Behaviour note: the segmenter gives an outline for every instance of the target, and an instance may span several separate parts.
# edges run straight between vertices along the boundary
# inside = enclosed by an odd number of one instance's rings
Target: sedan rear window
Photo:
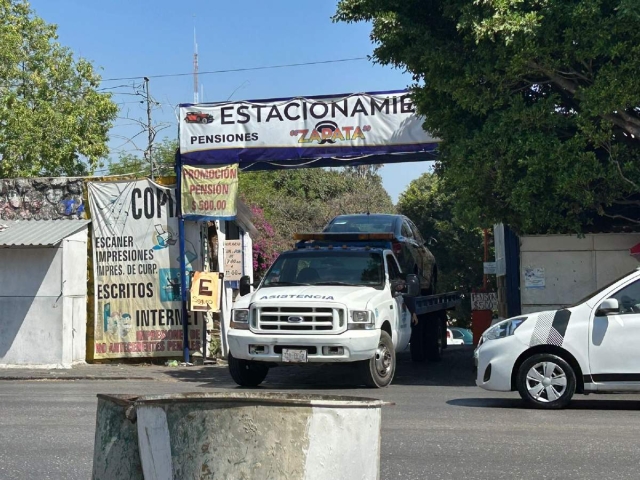
[[[324,232],[365,232],[369,233],[374,232],[382,232],[391,233],[395,232],[395,228],[396,218],[392,216],[361,215],[357,216],[343,216],[337,218],[325,228]]]

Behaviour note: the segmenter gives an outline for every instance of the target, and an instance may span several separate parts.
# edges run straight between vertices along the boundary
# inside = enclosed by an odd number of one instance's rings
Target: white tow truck
[[[331,239],[336,241],[336,246],[307,245],[281,254],[254,291],[241,296],[234,305],[229,333],[229,370],[235,382],[242,386],[258,386],[266,377],[270,367],[290,363],[317,363],[358,362],[363,383],[371,387],[385,387],[391,383],[396,369],[396,352],[404,350],[411,342],[411,356],[414,361],[439,360],[446,343],[446,310],[455,307],[461,297],[455,293],[419,297],[421,283],[415,274],[403,275],[393,251],[375,245],[387,240],[388,234],[360,234],[356,242],[349,241],[349,246],[338,241],[347,240],[348,235],[331,234]],[[320,234],[298,234],[296,238],[303,241],[317,239]],[[419,319],[418,325],[412,327],[410,311],[415,311]]]

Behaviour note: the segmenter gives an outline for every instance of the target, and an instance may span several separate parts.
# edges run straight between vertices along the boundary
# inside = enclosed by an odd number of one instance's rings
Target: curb
[[[107,377],[86,375],[87,376],[54,376],[50,377],[36,376],[0,376],[0,382],[3,381],[80,381],[85,380],[98,381],[96,380],[105,381],[116,381],[129,380],[162,381],[154,377],[132,376],[105,376]]]

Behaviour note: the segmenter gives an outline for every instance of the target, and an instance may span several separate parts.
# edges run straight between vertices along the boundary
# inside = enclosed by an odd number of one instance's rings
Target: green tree
[[[0,0],[0,177],[9,177],[51,175],[82,175],[94,168],[107,153],[108,132],[117,113],[117,108],[109,93],[101,93],[98,88],[100,79],[89,62],[83,59],[74,59],[72,52],[57,42],[56,26],[46,23],[35,15],[25,0]]]
[[[175,154],[178,147],[178,142],[174,139],[165,138],[163,141],[153,146],[152,152],[152,156],[154,164],[154,174],[157,176],[171,176],[175,175]],[[151,172],[151,166],[149,161],[139,155],[131,153],[122,153],[116,161],[109,160],[107,169],[109,175],[118,175],[133,174],[145,176],[149,176]]]
[[[399,212],[412,219],[424,237],[436,239],[429,247],[436,259],[438,266],[438,291],[458,291],[463,293],[465,297],[460,307],[452,313],[462,326],[467,326],[471,316],[470,296],[471,290],[482,287],[483,275],[483,242],[482,231],[477,228],[470,228],[456,218],[453,212],[457,201],[455,193],[448,190],[436,174],[426,173],[417,179],[412,181],[399,198],[398,207]]]
[[[522,232],[560,232],[639,224],[640,188],[640,17],[636,0],[536,0],[528,2],[517,0],[401,0],[340,0],[335,20],[349,22],[372,21],[371,38],[375,45],[374,61],[402,68],[414,75],[413,96],[419,113],[425,115],[425,128],[442,139],[438,171],[458,197],[456,210],[470,222],[487,226],[503,220]]]
[[[239,190],[246,202],[263,208],[266,220],[273,226],[275,233],[274,239],[280,251],[290,248],[294,243],[292,237],[295,232],[320,231],[330,219],[339,214],[373,212],[380,213],[391,213],[395,211],[392,201],[383,186],[379,175],[375,173],[363,176],[354,171],[315,169],[304,169],[241,173],[239,180]]]

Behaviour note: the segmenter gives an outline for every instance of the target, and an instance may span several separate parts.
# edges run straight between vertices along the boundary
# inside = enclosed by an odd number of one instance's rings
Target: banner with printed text
[[[406,91],[383,92],[230,102],[197,105],[187,104],[180,105],[180,156],[183,165],[218,165],[239,163],[242,170],[277,168],[295,166],[322,166],[376,163],[391,163],[399,161],[433,160],[439,140],[423,129],[424,118],[417,114],[410,92]]]
[[[237,211],[238,183],[238,164],[214,168],[199,168],[186,165],[182,167],[181,206],[183,217],[192,220],[231,220],[235,218]]]
[[[95,330],[94,359],[133,357],[181,356],[183,349],[183,322],[181,306],[180,254],[178,238],[177,193],[175,187],[165,187],[148,180],[88,184],[90,211],[93,229],[92,239],[95,295]],[[199,231],[197,224],[187,224],[185,228],[187,272],[201,268]],[[200,348],[202,324],[197,314],[191,313],[188,319],[191,350]]]

